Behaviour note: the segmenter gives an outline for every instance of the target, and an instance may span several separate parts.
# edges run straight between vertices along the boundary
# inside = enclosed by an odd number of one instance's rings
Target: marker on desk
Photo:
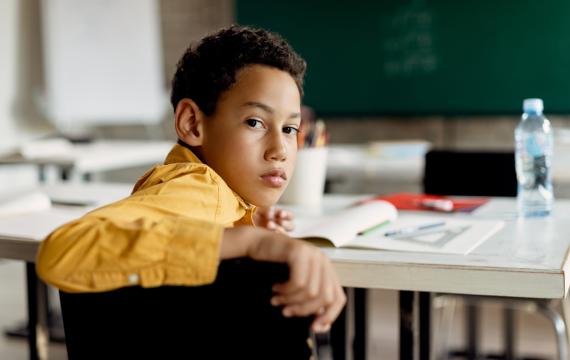
[[[408,235],[425,230],[430,229],[437,227],[444,226],[445,222],[443,221],[441,222],[434,223],[428,224],[408,227],[395,230],[384,233],[384,236],[391,237],[393,236]]]
[[[453,201],[446,199],[423,199],[420,203],[422,207],[423,207],[434,210],[446,212],[450,212],[454,210],[454,206]]]
[[[391,221],[387,220],[385,221],[380,223],[372,226],[363,230],[358,232],[357,234],[358,236],[365,235],[383,226],[388,224]]]

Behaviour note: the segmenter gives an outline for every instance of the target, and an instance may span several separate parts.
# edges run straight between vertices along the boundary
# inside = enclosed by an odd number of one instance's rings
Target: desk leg
[[[47,359],[48,355],[48,341],[47,318],[47,307],[44,305],[47,300],[47,286],[37,276],[35,270],[35,264],[27,262],[26,265],[27,289],[28,295],[28,337],[29,355],[31,360],[42,359]]]
[[[466,323],[467,345],[467,356],[466,356],[468,360],[475,360],[479,357],[478,350],[479,346],[478,342],[479,324],[479,303],[468,303],[466,306],[466,317],[467,319]]]
[[[515,310],[507,306],[503,309],[504,327],[504,342],[505,360],[515,360],[514,344],[515,334]]]
[[[353,360],[366,360],[366,348],[367,328],[367,324],[366,320],[367,316],[367,300],[368,290],[364,288],[354,288],[354,325]]]
[[[422,360],[430,360],[431,344],[431,314],[432,304],[431,300],[432,294],[428,292],[420,292],[419,295],[419,349],[420,352],[419,357]]]
[[[410,291],[399,291],[400,322],[400,360],[429,360],[430,356],[431,316],[431,293],[418,293]]]
[[[367,289],[359,288],[349,288],[344,290],[347,292],[347,304],[333,325],[331,332],[331,341],[333,345],[333,352],[335,360],[343,360],[347,359],[362,360],[366,360],[366,347],[367,325],[366,321],[367,303]],[[352,357],[347,353],[347,349],[351,351]]]
[[[399,291],[400,326],[399,355],[400,360],[414,360],[415,356],[414,345],[416,342],[416,335],[414,329],[414,292],[410,291]]]

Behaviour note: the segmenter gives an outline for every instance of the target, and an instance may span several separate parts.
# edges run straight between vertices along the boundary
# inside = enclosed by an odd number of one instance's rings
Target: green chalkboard
[[[431,1],[377,0],[290,0],[286,1],[236,0],[237,19],[239,24],[263,27],[281,33],[308,62],[304,103],[315,108],[320,114],[339,115],[422,115],[517,114],[521,112],[522,100],[528,97],[544,98],[546,113],[570,113],[570,0],[435,0]]]

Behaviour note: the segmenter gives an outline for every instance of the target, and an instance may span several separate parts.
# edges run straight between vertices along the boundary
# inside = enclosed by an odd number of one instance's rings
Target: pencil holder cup
[[[288,185],[281,198],[279,203],[296,206],[316,208],[321,206],[323,197],[326,177],[327,159],[327,147],[315,147],[313,148],[307,148],[299,150],[297,154],[296,166]]]

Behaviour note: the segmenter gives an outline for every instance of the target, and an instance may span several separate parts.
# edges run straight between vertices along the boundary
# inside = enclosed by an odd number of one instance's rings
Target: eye
[[[255,128],[259,129],[263,128],[263,122],[258,119],[252,118],[250,118],[246,120],[247,125],[253,128]]]
[[[291,126],[287,126],[283,128],[283,132],[287,134],[291,134],[296,135],[299,133],[299,129]]]

